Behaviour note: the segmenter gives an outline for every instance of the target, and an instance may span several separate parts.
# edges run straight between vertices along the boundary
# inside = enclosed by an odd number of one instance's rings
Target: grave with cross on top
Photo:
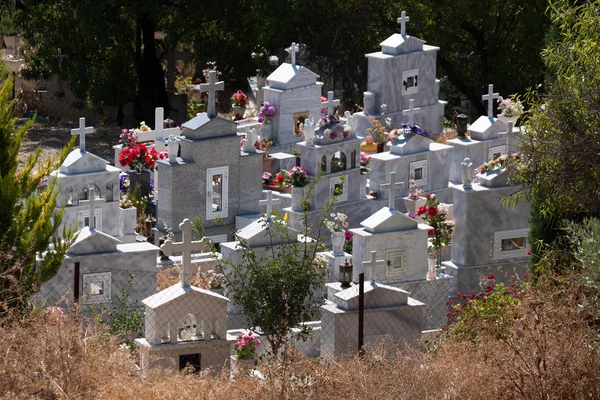
[[[160,247],[164,254],[168,256],[175,252],[182,252],[182,266],[181,283],[182,287],[189,287],[191,280],[191,270],[192,266],[191,257],[192,253],[202,251],[206,249],[206,243],[204,239],[197,241],[192,241],[192,233],[193,225],[191,221],[187,218],[178,226],[182,232],[182,242],[174,242],[168,240]]]
[[[321,104],[327,108],[327,112],[326,112],[328,116],[334,114],[335,107],[340,105],[340,101],[341,100],[337,99],[334,100],[334,92],[332,91],[328,91],[328,100],[325,102],[321,102]]]
[[[73,129],[71,131],[71,135],[73,136],[79,134],[80,145],[80,149],[81,153],[86,151],[85,140],[85,135],[87,134],[94,133],[95,131],[96,130],[92,127],[86,127],[85,124],[85,119],[86,118],[82,117],[79,120],[79,128]]]
[[[217,71],[211,70],[209,73],[208,83],[200,84],[200,92],[208,92],[207,111],[208,116],[216,116],[216,91],[220,90],[224,90],[224,82],[222,81],[217,82]]]

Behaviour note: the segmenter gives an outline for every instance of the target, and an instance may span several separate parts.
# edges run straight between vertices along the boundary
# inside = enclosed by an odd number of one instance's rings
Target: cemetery
[[[64,318],[93,320],[115,331],[133,366],[129,374],[142,379],[177,372],[268,382],[274,374],[265,360],[292,357],[311,360],[325,368],[358,355],[388,362],[398,355],[439,345],[460,318],[455,315],[478,300],[509,294],[509,287],[526,288],[531,265],[539,253],[530,231],[535,228],[530,218],[539,206],[528,201],[508,202],[531,189],[518,170],[529,161],[521,146],[531,140],[520,97],[496,91],[490,81],[477,99],[487,112],[450,115],[439,69],[441,48],[411,34],[416,18],[400,9],[397,30],[364,54],[366,85],[355,108],[347,106],[328,73],[316,74],[300,38],[269,59],[270,71],[249,79],[251,89],[234,89],[229,112],[224,112],[224,93],[230,91],[226,75],[210,61],[201,78],[185,85],[184,111],[155,104],[153,122],[138,121],[120,111],[122,126],[106,124],[87,110],[70,127],[73,146],[57,166],[40,179],[34,195],[47,197],[56,226],[44,252],[33,252],[38,270],[59,253],[49,277],[25,294],[28,302],[51,312],[50,329]],[[91,152],[89,144],[102,130],[111,132],[102,157]],[[171,82],[172,75],[159,78]]]

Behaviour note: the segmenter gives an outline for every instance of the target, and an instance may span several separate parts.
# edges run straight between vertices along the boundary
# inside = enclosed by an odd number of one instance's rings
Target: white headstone
[[[404,186],[404,182],[396,182],[396,177],[395,179],[396,172],[390,172],[390,183],[380,185],[381,190],[389,190],[390,194],[389,195],[389,203],[388,207],[390,211],[395,209],[395,200],[396,190]]]
[[[487,101],[488,111],[488,118],[493,118],[493,100],[499,97],[499,93],[493,93],[493,84],[489,84],[488,87],[488,94],[482,96],[482,101]]]
[[[340,104],[340,99],[334,100],[334,92],[332,91],[328,91],[328,100],[325,102],[321,102],[322,105],[326,106],[327,110],[327,115],[333,115],[335,106],[339,106]]]
[[[294,66],[296,65],[296,53],[300,52],[299,51],[299,46],[294,42],[292,42],[291,46],[285,50],[291,55],[291,65]]]
[[[267,194],[267,199],[265,200],[260,200],[259,203],[261,205],[266,205],[266,217],[269,218],[272,212],[272,207],[274,204],[278,204],[282,201],[279,199],[274,199],[272,196],[272,191],[268,189]]]
[[[366,270],[368,269],[367,277],[371,282],[375,282],[376,277],[375,270],[376,267],[385,263],[385,260],[376,260],[376,251],[371,251],[371,256],[370,260],[367,260],[363,261],[363,266]]]
[[[85,118],[83,117],[79,119],[79,128],[77,129],[72,129],[71,131],[71,135],[75,135],[79,134],[80,136],[80,149],[81,153],[86,151],[85,146],[85,135],[90,133],[94,133],[95,129],[92,127],[85,127]]]
[[[161,246],[161,250],[168,256],[174,252],[182,252],[182,268],[181,285],[184,287],[189,287],[191,280],[191,255],[193,251],[201,251],[205,249],[205,244],[203,240],[197,241],[192,241],[192,230],[193,226],[191,221],[187,218],[178,226],[182,232],[182,242],[173,242],[169,239]]]
[[[405,11],[402,11],[401,13],[401,17],[397,19],[397,23],[401,24],[401,35],[404,36],[406,35],[406,24],[409,20],[409,17],[407,16]]]
[[[411,98],[409,101],[409,108],[406,110],[402,110],[402,115],[408,115],[408,121],[410,124],[414,124],[414,115],[420,112],[421,108],[420,107],[414,108],[414,99]]]
[[[217,82],[217,71],[211,70],[209,73],[209,78],[207,83],[200,84],[200,92],[208,92],[207,111],[208,116],[216,116],[216,90],[224,90],[224,81]]]

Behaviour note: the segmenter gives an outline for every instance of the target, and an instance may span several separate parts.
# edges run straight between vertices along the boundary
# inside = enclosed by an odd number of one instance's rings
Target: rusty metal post
[[[74,305],[78,303],[79,302],[80,292],[80,262],[74,262],[74,284],[73,288],[74,298]]]
[[[358,352],[361,356],[365,354],[364,349],[364,272],[359,275],[359,298],[358,331]]]

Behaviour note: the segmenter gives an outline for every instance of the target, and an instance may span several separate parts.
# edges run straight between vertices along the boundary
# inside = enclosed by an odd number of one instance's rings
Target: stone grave
[[[56,177],[60,190],[56,202],[56,213],[64,206],[63,221],[57,232],[62,232],[62,228],[76,226],[81,227],[89,225],[89,208],[80,202],[90,199],[88,187],[93,185],[96,198],[94,213],[95,224],[97,229],[126,243],[130,243],[136,240],[135,228],[136,220],[136,209],[123,209],[119,208],[120,196],[120,169],[109,165],[107,161],[85,150],[85,135],[95,132],[93,127],[85,127],[85,119],[81,117],[79,129],[72,129],[72,135],[79,134],[80,144],[79,149],[74,149],[67,157],[59,169],[50,173],[51,177]]]

